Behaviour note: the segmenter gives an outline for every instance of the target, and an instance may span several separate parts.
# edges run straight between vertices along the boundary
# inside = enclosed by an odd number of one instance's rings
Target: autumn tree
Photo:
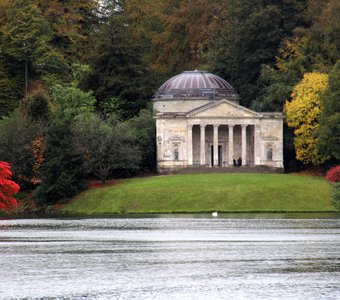
[[[88,39],[92,25],[97,22],[98,0],[39,0],[39,7],[45,20],[50,24],[52,31],[52,38],[50,42],[57,50],[68,62],[68,67],[72,62],[76,62],[83,58],[88,46]]]
[[[18,99],[23,96],[23,91],[22,86],[23,80],[22,71],[17,72],[21,66],[17,64],[17,62],[9,57],[4,51],[3,47],[3,43],[1,41],[1,29],[5,25],[7,21],[6,16],[6,11],[10,5],[11,0],[1,0],[0,3],[0,118],[4,116],[8,116],[18,105]]]
[[[328,80],[328,76],[325,74],[315,72],[313,73],[306,73],[300,83],[295,86],[291,95],[291,101],[286,103],[284,109],[288,126],[293,127],[294,129],[294,144],[296,151],[296,158],[306,164],[318,165],[324,161],[326,157],[318,152],[316,145],[316,133],[319,127],[319,119],[321,110],[320,95],[327,88]]]
[[[0,161],[0,210],[8,210],[14,208],[18,205],[16,199],[12,196],[19,192],[20,188],[18,184],[11,180],[12,173],[10,169],[11,169],[10,165],[6,162]]]
[[[51,76],[51,74],[62,74],[67,70],[66,63],[61,54],[57,52],[51,44],[53,33],[51,26],[42,15],[42,12],[38,5],[40,0],[16,0],[5,10],[5,21],[3,25],[0,29],[1,40],[0,44],[1,52],[17,62],[21,66],[22,74],[22,78],[25,78],[25,93],[28,93],[28,80],[38,76]]]
[[[57,83],[64,83],[71,80],[72,64],[81,61],[87,51],[88,39],[91,27],[96,21],[98,1],[94,0],[80,0],[70,1],[54,0],[50,1],[42,0],[0,0],[0,112],[0,116],[7,115],[17,107],[21,98],[38,87],[43,83],[48,88]]]
[[[213,1],[209,0],[183,1],[172,0],[170,1],[158,1],[156,9],[157,13],[154,17],[154,21],[151,25],[151,33],[152,31],[151,42],[153,47],[151,54],[152,59],[151,64],[152,69],[166,77],[182,72],[184,70],[202,69],[210,68],[208,57],[211,43],[212,45],[211,37],[216,28],[218,17],[221,11],[228,6],[228,1]]]

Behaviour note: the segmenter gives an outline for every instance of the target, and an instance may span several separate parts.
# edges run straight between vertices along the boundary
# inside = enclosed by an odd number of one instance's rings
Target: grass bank
[[[126,179],[116,185],[94,189],[83,192],[63,207],[63,212],[89,214],[114,213],[161,213],[184,212],[208,212],[212,211],[227,212],[326,212],[336,211],[330,202],[331,192],[329,184],[323,179],[315,177],[280,174],[194,174],[188,175],[154,176],[154,177]]]

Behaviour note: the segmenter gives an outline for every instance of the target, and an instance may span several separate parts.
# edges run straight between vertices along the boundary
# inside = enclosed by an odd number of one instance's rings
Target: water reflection
[[[0,299],[6,299],[191,299],[333,299],[340,298],[339,282],[340,268],[340,219],[277,219],[273,218],[261,219],[190,217],[185,217],[120,218],[70,219],[39,219],[5,220],[0,221],[0,264],[3,277],[0,283]]]

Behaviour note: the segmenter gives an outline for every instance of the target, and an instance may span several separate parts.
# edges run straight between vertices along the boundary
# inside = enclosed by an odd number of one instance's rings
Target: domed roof
[[[226,98],[232,100],[239,100],[239,96],[233,87],[226,81],[220,77],[205,71],[195,70],[193,71],[185,71],[180,74],[173,77],[166,81],[159,89],[154,96],[154,99],[171,99],[175,98],[186,99],[198,98],[218,99]]]

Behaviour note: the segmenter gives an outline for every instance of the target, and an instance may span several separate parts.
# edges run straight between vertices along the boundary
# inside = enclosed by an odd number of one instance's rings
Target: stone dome
[[[205,71],[195,70],[193,71],[185,71],[180,74],[173,77],[168,80],[163,84],[161,86],[155,94],[153,99],[197,99],[207,99],[218,100],[222,99],[239,100],[239,96],[234,88],[226,81],[220,77]]]

